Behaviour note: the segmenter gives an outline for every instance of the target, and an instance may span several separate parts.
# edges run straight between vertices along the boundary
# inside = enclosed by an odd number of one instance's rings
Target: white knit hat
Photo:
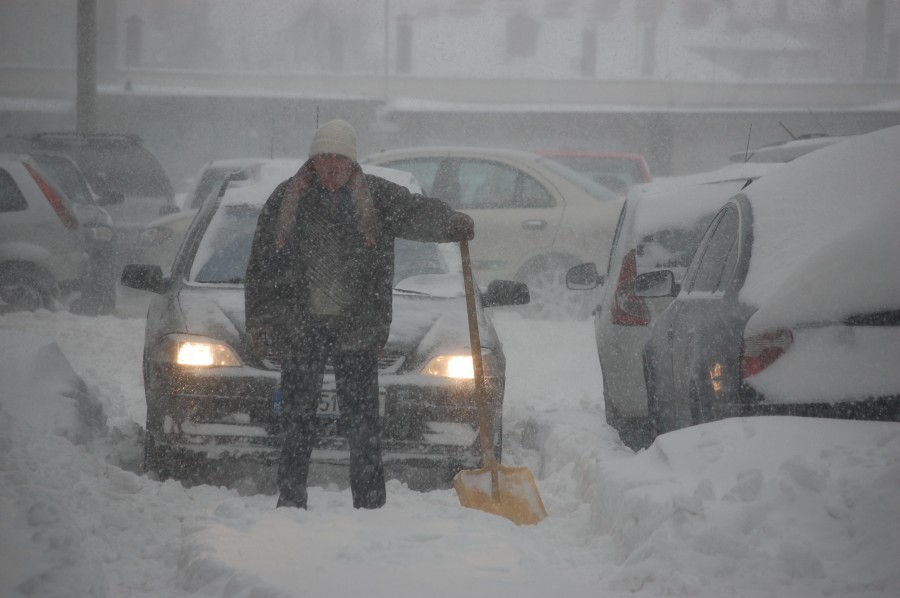
[[[318,128],[310,147],[309,156],[312,157],[319,154],[334,154],[347,157],[355,162],[357,158],[356,141],[356,133],[354,129],[347,121],[336,119],[325,123]]]

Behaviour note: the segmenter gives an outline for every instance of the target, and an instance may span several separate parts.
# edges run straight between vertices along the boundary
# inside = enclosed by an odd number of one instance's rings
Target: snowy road
[[[375,512],[352,510],[349,491],[337,485],[311,489],[310,511],[274,510],[275,496],[207,486],[186,489],[176,482],[158,483],[134,472],[139,460],[138,424],[144,416],[140,363],[143,328],[142,318],[84,318],[60,312],[0,316],[0,596],[252,597],[311,596],[592,596],[598,595],[893,596],[900,594],[900,424],[763,418],[731,420],[665,435],[649,450],[634,455],[603,422],[601,379],[589,323],[534,322],[506,312],[494,316],[508,359],[505,462],[532,468],[550,517],[537,526],[518,527],[501,518],[461,508],[452,489],[418,493],[395,481],[388,484],[388,506]],[[74,391],[66,360],[87,386],[87,399]],[[105,427],[86,417],[96,401],[108,419]],[[65,359],[50,358],[57,346]]]

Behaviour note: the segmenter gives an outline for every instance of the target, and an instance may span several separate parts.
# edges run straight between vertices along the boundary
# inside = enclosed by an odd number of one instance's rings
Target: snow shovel
[[[519,525],[537,523],[547,516],[544,506],[531,471],[525,467],[505,467],[495,459],[492,444],[492,437],[487,409],[482,359],[469,250],[467,241],[461,240],[460,245],[467,309],[471,350],[473,362],[475,388],[479,419],[479,434],[484,468],[460,471],[454,478],[454,486],[462,506],[476,509],[502,516]]]

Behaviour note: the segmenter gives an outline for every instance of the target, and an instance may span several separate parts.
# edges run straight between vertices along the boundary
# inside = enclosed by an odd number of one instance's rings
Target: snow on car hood
[[[812,256],[846,232],[858,228],[875,214],[897,203],[900,186],[900,170],[897,166],[897,158],[900,154],[900,125],[864,135],[849,138],[801,157],[762,177],[745,191],[753,209],[753,251],[749,270],[739,298],[744,302],[755,307],[763,307],[790,277],[796,276]]]
[[[461,296],[451,297],[439,297],[413,294],[395,293],[393,299],[393,318],[386,350],[418,355],[423,359],[438,350],[444,353],[456,353],[468,350],[469,342],[465,298]],[[196,286],[183,288],[179,296],[179,301],[188,333],[212,337],[226,342],[245,356],[244,299],[243,288],[227,287]],[[496,345],[492,329],[481,321],[481,340],[483,346],[492,347]]]
[[[769,299],[750,319],[746,329],[748,334],[754,334],[775,328],[818,323],[839,322],[849,317],[900,309],[900,278],[896,270],[896,262],[900,252],[900,237],[897,233],[897,227],[900,222],[900,202],[895,202],[884,209],[878,210],[862,225],[841,235],[797,266],[792,274],[771,292]]]

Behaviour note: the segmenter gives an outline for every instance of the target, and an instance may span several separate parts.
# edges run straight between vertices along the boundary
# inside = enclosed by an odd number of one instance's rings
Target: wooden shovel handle
[[[499,497],[499,484],[497,466],[492,444],[490,419],[487,412],[487,396],[485,387],[482,357],[474,290],[474,279],[472,275],[469,248],[466,240],[459,240],[462,262],[462,271],[464,282],[468,320],[471,352],[473,361],[474,380],[479,419],[479,434],[484,466],[491,468],[492,486],[492,493],[495,497]]]

